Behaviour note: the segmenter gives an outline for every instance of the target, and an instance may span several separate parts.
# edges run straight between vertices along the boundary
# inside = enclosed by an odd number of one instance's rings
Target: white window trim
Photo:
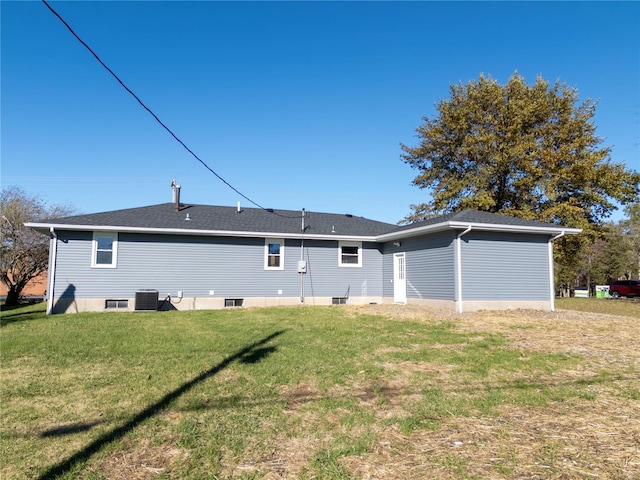
[[[264,270],[284,270],[284,262],[285,244],[285,240],[281,238],[265,238],[264,257]],[[280,265],[277,267],[271,267],[268,262],[269,256],[269,244],[274,244],[279,242],[280,246]]]
[[[338,247],[338,266],[348,268],[362,268],[362,242],[356,241],[339,241]],[[354,246],[358,247],[358,263],[354,264],[342,263],[342,247],[346,246],[354,247]]]
[[[98,232],[93,232],[92,249],[92,255],[91,264],[92,268],[117,268],[118,242],[118,232]],[[97,264],[98,241],[98,237],[109,237],[113,240],[112,247],[112,262],[109,264]]]

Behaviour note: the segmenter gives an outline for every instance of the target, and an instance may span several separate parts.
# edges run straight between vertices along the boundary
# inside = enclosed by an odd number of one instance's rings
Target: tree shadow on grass
[[[240,361],[244,363],[256,363],[276,350],[275,347],[260,347],[268,342],[284,333],[285,329],[274,333],[236,352],[208,370],[203,372],[191,380],[164,396],[160,400],[144,409],[125,424],[105,434],[88,445],[83,449],[62,462],[52,467],[38,478],[42,480],[48,480],[53,479],[60,475],[67,473],[79,462],[85,461],[98,452],[106,445],[121,438],[140,424],[153,416],[172,402],[198,384],[212,377],[226,368],[235,361]]]
[[[67,424],[52,428],[42,432],[40,436],[44,438],[49,437],[53,437],[70,435],[87,431],[98,425],[103,422],[96,421],[88,422]]]
[[[255,364],[268,356],[276,351],[276,347],[271,346],[267,347],[259,348],[253,350],[240,358],[239,361],[244,364]]]
[[[15,306],[10,306],[2,305],[0,308],[0,326],[5,326],[13,323],[22,322],[44,317],[45,315],[44,306],[38,304],[35,308],[30,305],[20,304]]]

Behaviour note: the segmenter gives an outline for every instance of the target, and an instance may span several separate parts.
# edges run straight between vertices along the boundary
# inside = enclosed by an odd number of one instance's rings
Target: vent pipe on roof
[[[180,189],[181,189],[180,185],[176,184],[176,180],[174,179],[173,178],[171,185],[173,193],[172,198],[172,202],[173,202],[175,206],[175,210],[178,211],[180,210]]]
[[[237,203],[237,213],[241,213],[241,205],[239,200]]]

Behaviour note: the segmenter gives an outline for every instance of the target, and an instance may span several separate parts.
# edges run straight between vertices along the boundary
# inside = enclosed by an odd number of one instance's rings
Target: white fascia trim
[[[384,234],[375,238],[379,241],[384,242],[421,235],[423,234],[452,229],[457,230],[464,230],[471,226],[474,231],[492,231],[522,233],[529,233],[555,235],[562,233],[575,235],[581,233],[583,229],[560,227],[519,226],[513,225],[476,223],[464,222],[448,221],[422,227]]]
[[[582,229],[562,227],[525,226],[497,224],[491,224],[460,222],[447,222],[453,229],[465,229],[471,225],[473,230],[494,231],[525,233],[533,233],[555,235],[562,233],[567,234],[578,234],[582,232]]]
[[[334,240],[338,241],[342,240],[368,242],[376,242],[378,237],[372,236],[326,235],[319,234],[315,235],[311,234],[270,232],[245,231],[207,230],[164,228],[133,227],[94,225],[78,225],[30,223],[25,223],[25,226],[31,228],[44,232],[48,232],[50,227],[54,227],[56,230],[117,232],[161,234],[192,235],[224,237],[235,237],[295,239]]]
[[[48,233],[51,226],[57,230],[88,231],[107,231],[137,233],[193,235],[224,237],[264,237],[289,239],[340,240],[370,242],[385,242],[412,237],[434,232],[449,230],[463,230],[471,226],[473,230],[556,235],[562,233],[573,235],[581,233],[582,229],[559,227],[518,226],[499,224],[490,224],[448,221],[431,225],[374,236],[357,236],[326,234],[310,234],[250,231],[201,230],[191,229],[136,227],[89,225],[30,223],[24,223],[26,227],[33,228],[44,233]]]

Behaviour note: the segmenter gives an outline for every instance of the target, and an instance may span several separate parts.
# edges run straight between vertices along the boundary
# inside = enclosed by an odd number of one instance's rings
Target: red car
[[[621,280],[612,283],[609,287],[609,294],[613,297],[618,298],[622,296],[630,297],[635,296],[640,296],[640,280]]]

